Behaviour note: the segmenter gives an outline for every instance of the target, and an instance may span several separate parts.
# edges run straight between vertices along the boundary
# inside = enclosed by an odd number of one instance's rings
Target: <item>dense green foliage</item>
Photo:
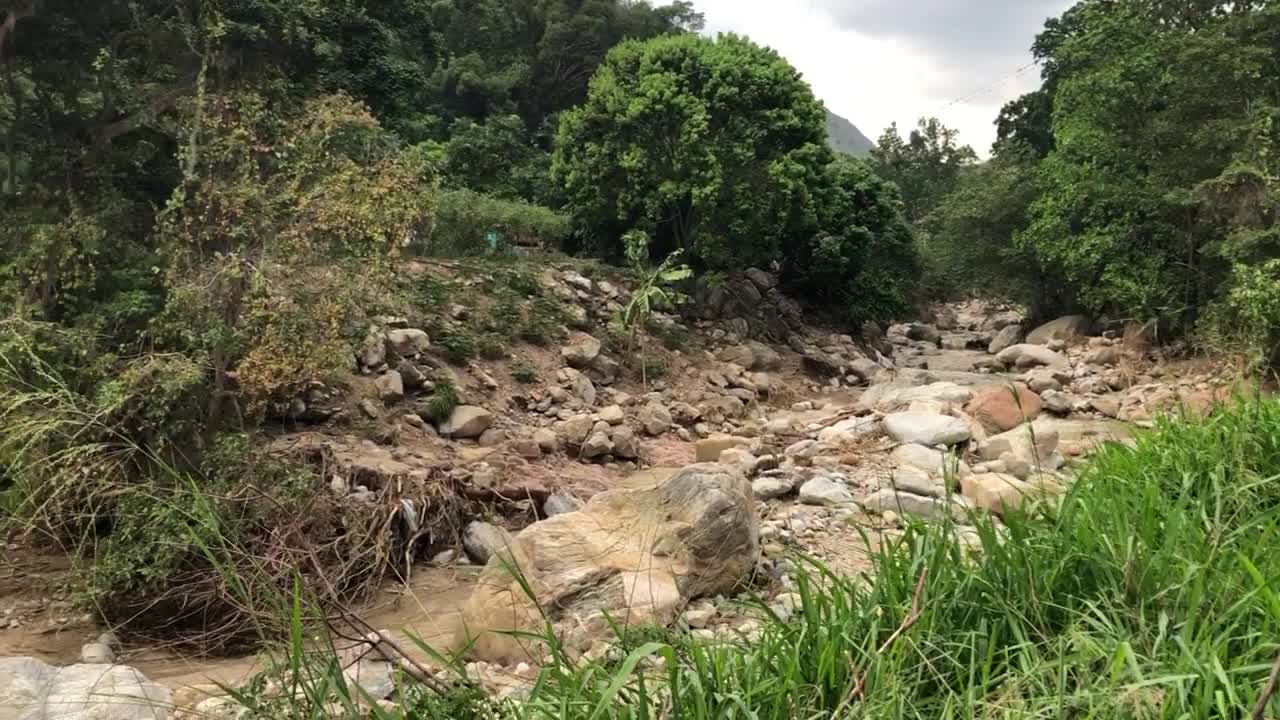
[[[1005,527],[978,519],[979,548],[969,551],[950,525],[912,525],[900,539],[882,544],[866,577],[844,579],[798,558],[800,604],[789,619],[759,606],[760,630],[753,636],[708,643],[679,630],[645,630],[624,636],[612,660],[569,659],[547,638],[553,657],[525,700],[495,700],[478,697],[465,687],[442,698],[424,688],[381,717],[615,718],[684,717],[697,719],[831,717],[922,718],[1000,717],[1235,718],[1251,716],[1280,647],[1280,598],[1274,590],[1280,559],[1272,548],[1280,539],[1280,402],[1256,398],[1241,400],[1205,419],[1166,420],[1131,446],[1111,444],[1092,460],[1060,503],[1027,516],[1009,516]],[[331,654],[308,657],[297,646],[283,681],[304,684],[308,703],[286,707],[268,697],[242,693],[240,699],[262,717],[310,717],[310,703],[352,708],[354,701]],[[1274,696],[1258,718],[1280,711]]]
[[[1043,88],[1008,105],[997,122],[1000,136],[992,166],[947,201],[930,224],[933,246],[958,257],[974,242],[985,248],[994,236],[1006,256],[1035,259],[1030,272],[1009,283],[1010,268],[990,264],[987,279],[960,289],[969,290],[1000,280],[1043,314],[1078,309],[1116,319],[1159,319],[1167,327],[1188,331],[1199,323],[1203,336],[1250,346],[1255,357],[1271,354],[1280,319],[1256,291],[1268,272],[1261,264],[1280,255],[1280,173],[1277,125],[1280,115],[1280,7],[1268,2],[1165,3],[1152,0],[1084,0],[1046,26],[1033,48],[1043,67]],[[1028,201],[1027,183],[1005,183],[1011,171],[1025,177],[1029,157],[1035,186]],[[1044,294],[1043,268],[1053,268],[1056,292]]]
[[[698,268],[719,271],[780,265],[787,284],[804,298],[832,303],[854,316],[886,318],[903,308],[903,280],[912,273],[914,259],[892,187],[876,182],[851,157],[838,160],[825,141],[826,112],[797,71],[776,53],[732,34],[713,39],[685,36],[626,43],[612,51],[592,82],[586,103],[562,116],[553,169],[582,232],[608,256],[621,257],[623,235],[633,229],[651,234],[657,257],[679,249]]]
[[[976,162],[976,155],[971,147],[957,145],[957,131],[946,127],[936,118],[923,118],[904,140],[895,124],[885,130],[871,154],[876,171],[899,187],[909,221],[918,223],[939,204],[944,196],[954,190],[964,169]]]

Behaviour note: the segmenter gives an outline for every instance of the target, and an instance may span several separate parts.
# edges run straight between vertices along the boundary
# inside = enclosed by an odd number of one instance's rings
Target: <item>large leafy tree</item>
[[[963,169],[975,163],[977,158],[971,147],[957,143],[958,132],[945,126],[936,118],[921,118],[915,128],[904,139],[895,124],[886,129],[871,153],[877,172],[900,188],[907,215],[912,222],[918,223],[941,202],[942,198],[956,187]]]
[[[660,253],[683,248],[695,262],[717,267],[740,267],[742,262],[765,264],[778,257],[804,202],[805,180],[832,159],[824,141],[824,109],[795,69],[774,52],[731,34],[714,40],[690,36],[626,43],[614,49],[592,82],[587,102],[562,116],[553,170],[585,232],[606,244],[605,251],[619,255],[618,238],[631,227],[654,232]]]

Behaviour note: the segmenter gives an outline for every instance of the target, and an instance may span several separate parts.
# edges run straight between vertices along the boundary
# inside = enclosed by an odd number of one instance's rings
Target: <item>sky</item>
[[[708,33],[736,32],[778,51],[800,70],[829,109],[851,121],[874,142],[892,121],[906,132],[921,116],[935,116],[960,132],[960,140],[986,157],[995,138],[994,120],[1003,104],[1039,86],[1039,72],[1028,49],[1047,17],[1061,15],[1075,0],[693,0],[694,6],[706,16]]]

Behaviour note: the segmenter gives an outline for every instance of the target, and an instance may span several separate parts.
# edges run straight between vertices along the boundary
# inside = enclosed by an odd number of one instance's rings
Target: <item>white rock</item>
[[[150,681],[134,668],[122,665],[80,664],[57,668],[31,657],[0,658],[0,716],[6,720],[166,720],[173,712],[173,696],[170,690]]]
[[[898,442],[915,443],[928,446],[943,445],[955,445],[969,440],[972,435],[969,425],[961,419],[935,413],[904,412],[891,414],[885,417],[884,423],[887,433]]]
[[[847,487],[824,476],[818,476],[804,483],[800,488],[799,497],[800,502],[807,505],[830,506],[852,502],[854,498]]]

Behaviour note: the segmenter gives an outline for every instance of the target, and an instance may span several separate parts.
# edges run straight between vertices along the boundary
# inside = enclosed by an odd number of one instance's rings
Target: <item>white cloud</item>
[[[945,14],[934,16],[944,25],[921,32],[920,21],[902,25],[903,13],[892,3],[868,7],[865,0],[693,0],[695,7],[706,15],[708,33],[736,32],[775,49],[799,69],[831,110],[849,119],[873,141],[893,121],[902,129],[913,127],[918,117],[935,115],[960,132],[960,139],[985,156],[995,138],[994,120],[1003,104],[1039,86],[1039,75],[1033,66],[1014,78],[1009,76],[1033,60],[1028,49],[1045,16],[1066,10],[1071,0],[1033,0],[1036,11],[1008,12],[1011,5],[1029,0],[945,1],[967,8],[964,24]],[[973,31],[981,26],[984,43],[974,43]],[[853,25],[874,28],[874,33],[853,29]],[[1008,25],[1007,29],[993,32],[991,25]]]

